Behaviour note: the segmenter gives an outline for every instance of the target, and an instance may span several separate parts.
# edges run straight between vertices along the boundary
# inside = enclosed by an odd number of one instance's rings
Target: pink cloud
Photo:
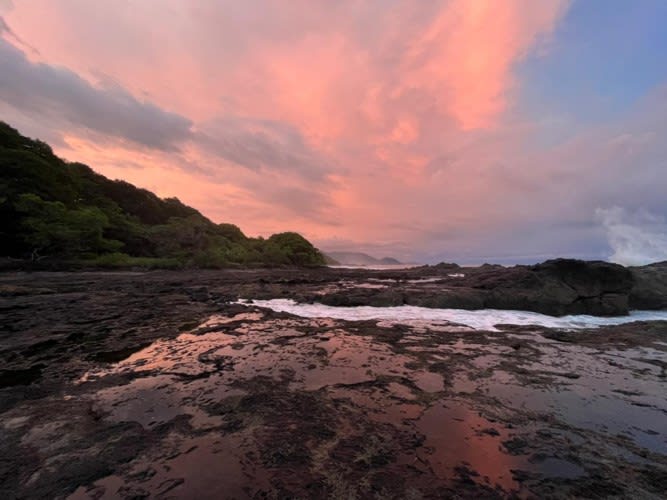
[[[4,18],[15,33],[39,52],[25,54],[29,59],[68,68],[93,85],[113,81],[137,98],[192,121],[192,136],[173,154],[139,148],[113,138],[96,136],[71,124],[61,126],[68,145],[61,150],[68,158],[84,160],[107,175],[124,178],[195,205],[215,219],[239,223],[250,235],[294,228],[319,241],[375,242],[379,245],[409,241],[413,246],[464,249],[465,245],[493,246],[485,237],[501,226],[518,231],[521,224],[551,219],[542,207],[570,216],[570,208],[559,208],[556,195],[571,178],[575,151],[587,166],[615,159],[621,149],[633,158],[648,146],[632,134],[602,146],[602,138],[591,153],[572,143],[536,152],[532,144],[540,124],[524,123],[514,107],[519,89],[515,68],[527,55],[543,49],[568,7],[569,0],[460,0],[414,2],[218,1],[147,0],[133,4],[76,0],[37,0],[16,4]]]
[[[492,124],[507,106],[508,95],[513,85],[512,66],[533,48],[537,40],[550,34],[563,13],[568,2],[528,2],[521,0],[508,0],[500,4],[492,0],[457,0],[447,4],[421,34],[411,42],[402,63],[405,76],[401,84],[403,88],[425,88],[437,98],[437,104],[443,111],[455,117],[464,129],[482,128]]]

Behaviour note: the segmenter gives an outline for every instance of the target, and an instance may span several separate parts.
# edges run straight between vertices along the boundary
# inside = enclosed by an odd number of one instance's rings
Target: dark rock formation
[[[633,309],[667,309],[667,261],[646,265],[646,266],[629,268],[634,278],[634,284],[630,296],[630,307]]]
[[[475,268],[462,268],[443,265],[422,267],[415,270],[412,277],[429,279],[400,279],[388,289],[376,289],[360,287],[335,290],[320,297],[310,298],[329,305],[342,306],[357,306],[361,305],[390,306],[405,304],[425,307],[475,309],[487,308],[525,310],[553,315],[586,314],[607,316],[629,314],[629,296],[633,283],[633,274],[622,266],[599,261],[590,262],[568,259],[556,259],[532,266],[515,266],[510,268],[488,265]]]
[[[618,315],[627,314],[629,309],[629,295],[633,282],[631,273],[623,266],[599,261],[590,262],[568,259],[556,259],[528,267],[517,266],[500,273],[503,277],[501,282],[491,289],[485,305],[490,308],[531,310],[552,315],[578,314],[607,315]]]

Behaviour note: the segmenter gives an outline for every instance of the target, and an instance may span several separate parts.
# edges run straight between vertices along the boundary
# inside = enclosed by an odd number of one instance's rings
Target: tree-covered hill
[[[84,264],[114,267],[138,265],[152,267],[223,267],[232,265],[271,266],[292,265],[303,266],[324,265],[324,259],[321,253],[299,234],[291,232],[276,234],[267,239],[246,237],[238,227],[232,224],[215,224],[193,208],[185,205],[176,198],[162,199],[150,192],[123,181],[107,179],[84,164],[67,162],[57,157],[46,143],[25,137],[4,122],[0,122],[0,256],[33,261]]]

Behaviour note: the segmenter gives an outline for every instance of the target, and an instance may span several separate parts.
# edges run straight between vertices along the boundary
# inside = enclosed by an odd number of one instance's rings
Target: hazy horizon
[[[667,260],[667,29],[667,3],[661,0],[628,1],[508,0],[503,2],[464,0],[338,2],[253,0],[248,2],[164,0],[132,2],[69,0],[0,1],[0,118],[25,134],[49,142],[60,157],[88,164],[107,177],[123,179],[165,197],[175,196],[217,222],[233,222],[251,236],[296,230],[325,251],[355,251],[417,263],[533,263],[556,257],[608,260],[630,265]]]

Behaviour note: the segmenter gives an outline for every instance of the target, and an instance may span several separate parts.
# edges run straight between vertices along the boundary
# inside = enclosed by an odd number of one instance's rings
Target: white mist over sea
[[[609,261],[628,266],[642,265],[667,260],[667,223],[663,217],[644,210],[632,212],[620,207],[613,207],[606,209],[596,209],[596,217],[606,230],[608,241],[613,253],[609,257]]]

